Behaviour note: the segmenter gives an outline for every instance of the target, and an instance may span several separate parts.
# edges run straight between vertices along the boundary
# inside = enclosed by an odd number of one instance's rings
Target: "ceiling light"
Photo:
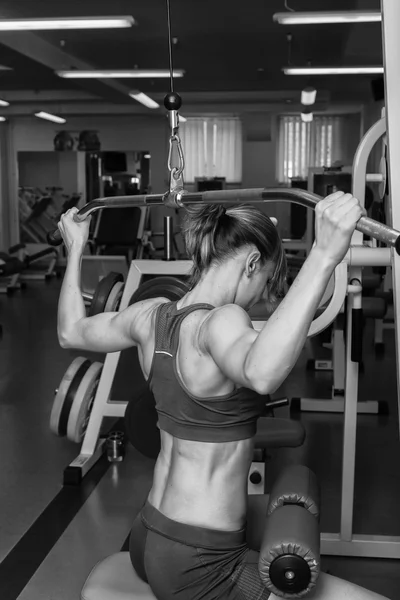
[[[301,104],[305,105],[306,106],[312,105],[315,103],[316,99],[317,91],[315,88],[311,87],[307,87],[302,90],[301,95]]]
[[[57,18],[23,19],[0,19],[0,31],[19,31],[48,30],[77,29],[100,29],[123,28],[132,27],[135,23],[133,16],[107,16],[105,17],[89,17]]]
[[[2,107],[6,107],[10,106],[10,103],[4,100],[0,99],[0,106]]]
[[[306,123],[308,122],[312,122],[313,120],[313,115],[312,111],[308,110],[309,109],[304,109],[301,113],[301,120]]]
[[[93,78],[104,79],[109,78],[113,79],[134,78],[170,78],[170,72],[166,69],[142,70],[141,69],[123,70],[76,70],[62,70],[56,71],[57,75],[63,78],[74,79],[88,79]],[[183,77],[185,71],[181,70],[174,70],[172,75],[176,78]]]
[[[320,24],[348,23],[375,22],[380,22],[382,18],[380,11],[370,11],[366,10],[362,11],[355,10],[353,11],[337,11],[327,12],[323,11],[319,12],[299,12],[295,11],[291,12],[275,13],[273,16],[273,20],[278,23],[283,25]]]
[[[7,120],[6,117],[2,116],[0,116],[0,122],[5,122]]]
[[[323,75],[364,74],[383,74],[385,68],[378,66],[368,67],[287,67],[283,68],[284,75]]]
[[[35,113],[36,117],[50,121],[56,123],[62,124],[66,123],[66,119],[43,111],[39,111],[41,112]]]
[[[137,101],[147,107],[153,109],[159,108],[160,105],[155,101],[145,94],[141,92],[137,91],[133,92],[130,92],[130,96]]]

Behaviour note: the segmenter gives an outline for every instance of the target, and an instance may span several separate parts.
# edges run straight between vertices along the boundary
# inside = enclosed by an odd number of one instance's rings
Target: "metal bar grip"
[[[47,243],[52,246],[60,246],[63,240],[62,239],[61,233],[59,229],[55,229],[54,231],[47,233]]]
[[[363,332],[363,311],[360,307],[360,309],[352,309],[352,333],[351,356],[351,361],[353,362],[362,363],[362,354]]]
[[[170,261],[174,260],[173,255],[173,218],[170,216],[164,216],[164,261]]]

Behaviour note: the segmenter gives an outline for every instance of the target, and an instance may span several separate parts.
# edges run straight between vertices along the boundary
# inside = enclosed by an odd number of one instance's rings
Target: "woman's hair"
[[[252,205],[237,205],[227,208],[217,205],[208,205],[186,206],[186,213],[183,224],[183,230],[187,254],[193,261],[193,267],[190,276],[190,284],[193,288],[200,280],[203,273],[213,264],[220,264],[228,258],[232,257],[240,248],[253,244],[259,251],[263,262],[271,261],[275,266],[274,274],[268,285],[269,293],[269,302],[273,302],[284,295],[286,276],[286,261],[285,254],[278,231],[270,218]]]

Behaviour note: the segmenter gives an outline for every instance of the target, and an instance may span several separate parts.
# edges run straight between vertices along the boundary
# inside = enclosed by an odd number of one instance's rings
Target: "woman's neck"
[[[216,307],[222,306],[228,304],[235,303],[236,294],[241,274],[237,264],[233,265],[228,263],[215,268],[211,268],[191,290],[187,293],[179,304],[183,306],[196,303],[205,303],[210,304]]]

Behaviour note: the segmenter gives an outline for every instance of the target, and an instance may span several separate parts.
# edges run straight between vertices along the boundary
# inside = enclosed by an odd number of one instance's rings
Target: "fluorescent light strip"
[[[312,105],[315,103],[316,99],[317,91],[316,89],[311,87],[307,87],[302,90],[301,95],[301,104],[305,105],[306,106]]]
[[[10,103],[4,100],[0,99],[0,106],[2,107],[6,107],[10,106]]]
[[[0,116],[0,122],[5,122],[7,120],[6,117],[2,116]]]
[[[57,75],[63,78],[72,79],[89,79],[93,78],[98,79],[104,79],[111,78],[109,79],[138,78],[170,78],[170,73],[168,69],[160,70],[145,70],[135,69],[133,70],[64,70],[56,71]],[[184,70],[173,70],[173,76],[177,78],[184,76]]]
[[[319,12],[290,12],[276,13],[272,16],[274,21],[282,25],[328,24],[344,23],[381,22],[382,18],[380,11],[359,11],[337,11],[327,12],[323,11]]]
[[[384,67],[374,66],[376,67],[303,67],[284,67],[283,71],[285,75],[335,75],[354,74],[352,75],[361,74],[384,74]]]
[[[43,111],[39,111],[41,112],[35,113],[36,117],[56,123],[61,124],[62,124],[66,123],[66,119]]]
[[[130,97],[134,99],[148,108],[154,109],[159,108],[160,105],[155,101],[144,93],[137,91],[129,93]]]
[[[0,31],[23,31],[46,30],[85,29],[101,29],[124,28],[132,27],[136,22],[132,16],[107,16],[105,17],[87,17],[31,19],[0,19]]]

